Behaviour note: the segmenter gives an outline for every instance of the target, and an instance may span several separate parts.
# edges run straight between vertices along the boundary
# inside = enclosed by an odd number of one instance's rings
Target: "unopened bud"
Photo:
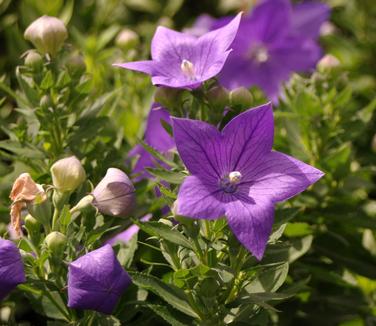
[[[63,192],[72,192],[76,189],[85,181],[86,177],[86,173],[79,160],[74,156],[73,156],[59,160],[52,165],[51,170],[53,184],[58,191]]]
[[[226,107],[229,103],[229,92],[224,87],[220,86],[217,86],[210,89],[207,94],[207,98],[210,104],[216,108],[222,108]]]
[[[70,210],[70,213],[72,213],[83,210],[84,209],[91,205],[94,199],[94,196],[92,195],[88,195],[84,197]]]
[[[60,232],[54,231],[50,233],[49,233],[45,239],[45,244],[46,242],[47,247],[51,252],[53,255],[60,256],[64,251],[66,246],[67,240],[66,236]]]
[[[42,68],[43,64],[43,60],[41,56],[38,52],[34,50],[31,50],[27,52],[27,53],[24,60],[25,65],[35,70],[39,70]]]
[[[70,73],[75,76],[78,76],[85,72],[86,68],[86,64],[85,64],[83,56],[79,54],[74,54],[70,56],[69,55],[68,61],[67,59],[66,65]]]
[[[45,54],[47,53],[53,56],[61,49],[67,36],[67,30],[63,22],[59,19],[55,17],[47,16],[42,16],[30,24],[26,30],[24,34],[25,39],[33,43],[35,47],[40,53]]]
[[[139,43],[139,36],[133,31],[129,29],[125,28],[126,29],[121,30],[117,37],[115,41],[115,44],[124,51],[129,51],[127,50],[134,49]]]
[[[37,202],[35,201],[27,204],[27,207],[30,214],[43,225],[49,225],[51,221],[51,204],[50,200],[47,199],[41,202]]]
[[[248,108],[252,106],[253,102],[253,97],[249,90],[248,90],[244,87],[240,87],[235,89],[230,92],[230,102],[233,107],[239,106],[243,108]]]
[[[178,104],[180,100],[181,90],[174,88],[162,87],[158,87],[155,93],[154,100],[155,102],[160,104],[161,105],[166,108],[172,108],[178,105]]]
[[[327,54],[318,62],[317,67],[319,71],[323,72],[332,70],[340,66],[340,61],[334,56],[330,54]]]

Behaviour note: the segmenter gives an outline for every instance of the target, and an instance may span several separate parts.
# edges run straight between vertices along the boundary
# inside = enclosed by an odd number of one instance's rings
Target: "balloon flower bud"
[[[53,56],[61,49],[67,36],[67,30],[63,22],[58,18],[45,15],[39,18],[30,24],[26,30],[24,34],[25,39],[31,42],[40,53],[45,54],[47,53]]]
[[[0,301],[4,299],[17,285],[25,282],[26,281],[22,259],[19,250],[13,242],[0,238]]]
[[[235,89],[230,92],[230,101],[232,106],[240,106],[243,108],[248,108],[252,106],[253,102],[253,97],[249,90],[248,90],[244,87],[240,87]]]
[[[108,244],[85,255],[70,263],[68,273],[68,307],[72,308],[93,310],[107,314],[111,314],[124,290],[128,287],[131,281],[130,277],[120,265],[111,246]]]
[[[114,216],[125,216],[129,214],[134,206],[135,198],[135,190],[131,181],[124,172],[116,168],[109,168],[105,176],[95,188],[92,194],[95,197],[92,203],[102,214]]]
[[[317,67],[320,72],[332,70],[340,66],[340,61],[334,56],[330,54],[327,54],[318,62]]]
[[[48,198],[43,188],[40,184],[36,184],[28,173],[23,173],[16,179],[14,183],[9,197],[12,201],[10,216],[11,214],[11,224],[16,234],[21,235],[21,212],[26,206],[35,205],[40,205]]]
[[[77,53],[75,53],[71,55],[67,58],[66,65],[70,73],[75,76],[77,75],[78,76],[85,72],[86,68],[86,65],[83,56]]]
[[[73,156],[59,160],[52,165],[51,170],[53,184],[58,191],[63,192],[72,192],[76,189],[85,181],[86,177],[86,173],[79,160],[74,156]]]
[[[210,89],[207,94],[207,98],[210,104],[217,108],[223,108],[227,106],[229,102],[229,93],[224,87],[220,86],[217,86]]]
[[[181,98],[180,97],[182,92],[180,89],[176,89],[167,87],[158,87],[155,93],[154,100],[156,102],[166,108],[172,108],[176,106],[180,103]]]
[[[64,251],[66,246],[67,240],[66,236],[60,232],[54,231],[50,233],[49,233],[45,239],[45,244],[46,242],[47,247],[51,252],[52,254],[56,256],[60,256]]]
[[[127,50],[134,49],[139,43],[139,38],[137,34],[133,31],[129,29],[125,28],[117,35],[115,43],[120,48],[124,51],[129,51]]]
[[[41,56],[38,52],[34,50],[31,50],[27,52],[27,53],[24,60],[25,65],[35,70],[39,70],[42,68],[43,64],[43,60]]]

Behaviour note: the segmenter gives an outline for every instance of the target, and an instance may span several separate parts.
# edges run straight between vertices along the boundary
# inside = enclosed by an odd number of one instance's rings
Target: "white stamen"
[[[184,75],[186,75],[188,78],[193,79],[195,78],[195,69],[193,63],[188,60],[184,59],[183,58],[181,65],[181,69]]]
[[[254,45],[250,50],[249,54],[251,59],[255,60],[258,63],[264,63],[269,60],[269,55],[268,50],[265,46],[261,45]]]
[[[234,184],[239,183],[242,177],[242,174],[238,171],[233,171],[229,173],[228,178],[230,182],[230,183]]]

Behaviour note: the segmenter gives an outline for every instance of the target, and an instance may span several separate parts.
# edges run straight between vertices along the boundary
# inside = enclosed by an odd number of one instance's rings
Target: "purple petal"
[[[201,14],[196,20],[192,26],[192,27],[184,29],[184,32],[188,33],[194,36],[199,37],[213,29],[212,26],[216,21],[216,19],[207,14]]]
[[[167,153],[171,149],[176,145],[173,139],[167,132],[161,124],[161,120],[165,121],[166,123],[171,124],[170,115],[167,109],[160,107],[158,104],[154,103],[153,104],[146,122],[145,135],[144,139],[147,144],[163,154]],[[139,156],[133,172],[141,175],[136,180],[138,181],[143,178],[147,178],[151,175],[144,169],[147,167],[154,167],[156,159],[140,145],[138,145],[133,148],[129,154],[129,157]]]
[[[291,17],[292,9],[288,0],[269,0],[263,2],[255,7],[248,19],[252,24],[251,28],[248,30],[240,28],[239,33],[250,33],[249,38],[260,41],[267,44],[271,44],[288,34],[291,24]],[[250,27],[249,25],[244,25]]]
[[[253,170],[246,178],[250,185],[249,196],[253,198],[255,196],[257,197],[262,196],[274,202],[283,201],[288,199],[303,191],[322,177],[324,173],[317,169],[285,154],[278,152],[271,152],[255,166],[254,165]]]
[[[26,279],[22,259],[19,250],[15,244],[11,241],[0,238],[0,301],[6,297],[18,284],[26,282]]]
[[[274,208],[272,202],[262,199],[257,199],[254,204],[248,203],[242,200],[234,201],[227,204],[226,211],[227,220],[230,227],[239,241],[260,261],[264,253],[269,236],[272,230],[274,215]]]
[[[97,185],[92,193],[94,197],[93,205],[103,214],[115,216],[126,216],[132,209],[134,205],[135,197],[134,193],[135,191],[133,184],[124,172],[116,168],[109,168],[104,178]]]
[[[218,178],[220,178],[224,171],[224,167],[222,165],[221,158],[223,155],[221,143],[221,136],[219,132],[214,126],[204,122],[196,120],[177,118],[172,118],[173,130],[175,142],[181,158],[188,169],[192,174],[200,176],[213,182],[217,182]]]
[[[108,314],[112,312],[123,291],[127,288],[130,283],[130,278],[120,265],[111,246],[106,245],[81,257],[76,260],[69,265],[68,280],[68,307],[79,309],[88,309],[97,311]]]
[[[151,60],[146,60],[148,61],[139,61],[116,64],[113,64],[113,66],[120,67],[126,69],[142,72],[147,74],[152,75],[156,73],[156,68],[155,64],[156,63]]]
[[[319,38],[320,28],[323,23],[329,19],[330,14],[330,10],[329,6],[323,3],[315,2],[304,2],[293,7],[292,28],[295,32],[300,34],[306,37],[315,38],[313,39]]]
[[[184,57],[190,50],[194,45],[197,38],[189,34],[185,33],[181,33],[167,28],[159,25],[153,37],[151,45],[151,52],[153,60],[162,62],[166,60],[166,58],[173,59],[177,61],[180,64],[183,59],[190,59]]]
[[[179,190],[177,208],[177,214],[193,218],[212,219],[220,218],[225,215],[225,204],[230,198],[226,197],[222,191],[218,188],[217,184],[203,183],[197,176],[187,176]]]
[[[222,131],[225,143],[226,152],[222,154],[221,160],[227,172],[238,171],[244,175],[247,174],[250,168],[254,162],[258,162],[265,155],[271,151],[273,144],[274,131],[273,110],[271,104],[268,103],[240,114],[229,122]]]

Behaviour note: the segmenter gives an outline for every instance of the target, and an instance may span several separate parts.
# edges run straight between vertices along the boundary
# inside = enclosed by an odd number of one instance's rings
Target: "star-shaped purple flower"
[[[0,238],[0,301],[4,299],[17,285],[25,282],[26,281],[22,259],[19,250],[15,244],[11,241]]]
[[[111,314],[123,292],[127,288],[131,282],[130,277],[120,265],[111,246],[108,244],[87,254],[70,263],[68,274],[68,307],[72,308],[93,310],[107,314]]]
[[[161,120],[162,120],[169,124],[171,123],[170,119],[170,115],[167,109],[163,108],[154,102],[150,111],[146,124],[144,140],[147,144],[163,154],[165,154],[175,146],[174,140],[172,138],[166,131],[162,125]],[[155,158],[150,153],[146,151],[142,145],[137,145],[129,152],[129,157],[139,156],[137,162],[133,170],[133,172],[140,175],[134,180],[138,181],[144,178],[150,177],[150,174],[144,169],[147,167],[155,167]],[[164,163],[160,162],[158,163],[162,164]]]
[[[315,168],[277,151],[272,151],[274,132],[273,110],[270,103],[257,108],[251,109],[239,115],[229,122],[221,132],[211,125],[201,121],[178,118],[173,118],[173,128],[177,149],[184,163],[191,174],[184,181],[179,191],[177,205],[177,213],[184,216],[202,219],[215,219],[226,216],[229,225],[240,242],[260,260],[263,256],[268,239],[272,229],[275,203],[285,200],[299,193],[323,176],[322,172]]]
[[[329,17],[330,11],[327,5],[317,2],[306,2],[293,6],[289,0],[264,0],[249,13],[242,18],[237,35],[232,45],[233,50],[225,64],[219,76],[221,83],[230,89],[242,86],[246,87],[257,86],[264,90],[270,99],[276,100],[282,83],[287,80],[292,72],[308,71],[314,68],[321,55],[321,50],[316,41],[321,26]],[[226,17],[211,21],[210,29],[214,29],[227,24],[231,17]],[[206,17],[199,20],[197,24],[202,29],[203,24],[210,25],[210,19]]]
[[[240,23],[241,13],[234,18],[227,25],[198,37],[189,34],[177,32],[164,27],[159,26],[152,40],[151,49],[152,60],[132,62],[114,65],[127,69],[139,71],[151,75],[153,84],[176,88],[185,88],[192,89],[201,85],[201,83],[217,75],[221,70],[228,56],[231,51],[230,47],[236,35]]]

